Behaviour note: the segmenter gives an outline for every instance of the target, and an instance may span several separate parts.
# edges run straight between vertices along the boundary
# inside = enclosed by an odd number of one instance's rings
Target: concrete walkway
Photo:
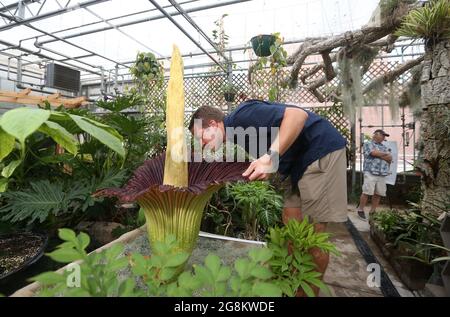
[[[367,283],[367,278],[371,272],[367,271],[367,264],[365,260],[358,250],[352,237],[344,223],[334,223],[328,225],[328,230],[332,235],[332,240],[341,254],[339,257],[332,255],[324,279],[325,283],[330,287],[332,297],[382,297],[383,295],[378,287],[369,287]],[[383,257],[380,251],[373,241],[370,239],[368,222],[363,221],[358,218],[354,207],[349,206],[348,216],[366,242],[381,265],[402,297],[410,297],[415,296],[402,283],[398,278],[392,268]],[[327,296],[322,293],[321,296]]]

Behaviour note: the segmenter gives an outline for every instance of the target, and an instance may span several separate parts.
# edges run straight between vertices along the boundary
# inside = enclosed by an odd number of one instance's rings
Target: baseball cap
[[[379,133],[387,137],[391,136],[383,130],[382,129],[378,129],[374,131],[374,135],[375,133]]]

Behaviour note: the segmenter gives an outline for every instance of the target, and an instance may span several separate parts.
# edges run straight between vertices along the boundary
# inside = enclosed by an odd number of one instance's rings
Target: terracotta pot
[[[321,280],[323,280],[323,276],[325,272],[328,265],[329,259],[329,255],[323,252],[316,248],[312,248],[309,252],[313,257],[316,265],[316,270],[320,273],[322,273]],[[299,288],[296,293],[296,297],[308,297],[306,293],[304,292],[302,288]],[[317,297],[320,291],[320,290],[317,286],[311,285],[310,285],[314,292]],[[289,254],[292,254],[293,250],[293,246],[291,242],[289,240],[288,249]]]

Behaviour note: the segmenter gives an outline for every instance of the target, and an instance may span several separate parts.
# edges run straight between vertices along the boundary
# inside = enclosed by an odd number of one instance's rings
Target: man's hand
[[[387,154],[381,157],[381,158],[386,161],[386,162],[390,164],[392,161],[392,156],[391,154]]]
[[[269,178],[269,174],[273,172],[272,161],[269,155],[265,154],[258,159],[252,162],[248,168],[241,176],[248,177],[250,181],[259,180],[266,180]]]
[[[377,157],[381,159],[387,161],[385,162],[391,163],[393,158],[392,159],[392,155],[388,152],[384,152],[376,150],[372,150],[370,154],[372,156]]]

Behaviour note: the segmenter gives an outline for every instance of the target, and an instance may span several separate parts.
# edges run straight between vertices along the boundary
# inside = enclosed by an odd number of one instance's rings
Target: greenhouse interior
[[[168,297],[178,299],[192,297],[450,297],[450,1],[446,0],[105,0],[0,0],[0,296],[3,303],[18,297]],[[195,305],[171,309],[194,310]]]

